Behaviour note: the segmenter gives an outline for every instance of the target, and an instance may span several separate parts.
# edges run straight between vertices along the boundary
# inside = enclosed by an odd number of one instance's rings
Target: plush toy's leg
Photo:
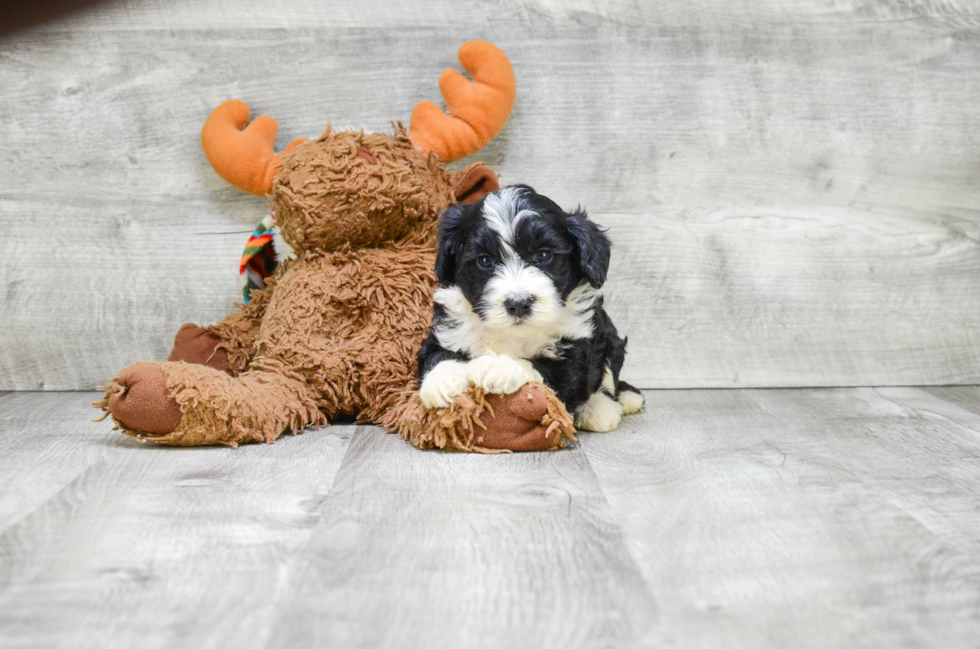
[[[440,448],[449,450],[490,453],[495,452],[552,450],[564,447],[566,439],[575,439],[572,418],[552,390],[541,384],[527,384],[511,395],[486,394],[480,388],[472,388],[457,397],[448,408],[429,410],[421,401],[415,376],[415,354],[425,333],[426,321],[417,331],[375,342],[356,359],[361,370],[358,382],[358,389],[371,396],[363,401],[360,421],[379,423],[420,448]]]
[[[202,364],[169,363],[138,363],[122,371],[108,386],[103,400],[93,405],[103,409],[126,435],[162,444],[186,446],[221,444],[234,446],[248,442],[272,442],[286,431],[295,432],[311,424],[326,424],[325,416],[320,412],[318,400],[304,379],[270,371],[250,370],[235,377]]]
[[[173,349],[166,360],[174,362],[182,361],[188,363],[205,365],[214,369],[234,375],[230,365],[228,353],[220,347],[222,339],[218,336],[192,323],[186,323],[180,328],[175,337]]]
[[[447,409],[428,409],[422,404],[415,385],[400,393],[395,404],[382,415],[381,424],[421,448],[439,448],[449,450],[487,453],[517,451],[557,450],[564,447],[567,439],[575,439],[572,418],[552,390],[542,384],[532,383],[509,395],[488,395],[478,388],[472,388],[458,397]]]
[[[255,354],[255,341],[267,306],[273,291],[274,280],[270,280],[268,288],[260,291],[252,290],[252,299],[238,311],[228,314],[217,324],[203,328],[191,323],[183,325],[176,335],[173,348],[167,360],[205,365],[235,376],[244,371]]]

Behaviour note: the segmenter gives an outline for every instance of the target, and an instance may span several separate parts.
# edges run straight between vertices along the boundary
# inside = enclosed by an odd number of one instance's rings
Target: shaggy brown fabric
[[[400,124],[393,135],[327,131],[318,139],[299,145],[285,159],[271,190],[273,208],[284,239],[296,250],[296,258],[282,263],[264,291],[254,292],[251,302],[216,325],[185,334],[195,339],[216,336],[228,360],[228,374],[210,364],[175,362],[136,365],[140,374],[155,375],[152,396],[143,412],[122,406],[118,394],[142,394],[129,369],[121,373],[98,406],[108,411],[127,434],[155,433],[149,440],[171,445],[236,444],[247,442],[272,442],[282,434],[325,423],[338,415],[356,415],[359,422],[380,423],[420,447],[485,452],[560,448],[573,434],[571,418],[552,392],[543,385],[529,386],[514,395],[488,396],[473,388],[445,409],[426,410],[417,396],[416,355],[432,318],[437,217],[462,192],[469,201],[496,187],[496,175],[478,164],[454,174],[447,173],[433,154],[423,156],[416,152]]]
[[[357,247],[395,240],[415,231],[433,232],[431,225],[441,211],[455,202],[448,176],[433,153],[424,158],[416,152],[402,125],[397,124],[395,136],[347,131],[334,132],[329,125],[321,137],[298,146],[284,162],[273,183],[271,196],[275,205],[276,219],[284,239],[293,247],[308,250],[333,250],[345,245]],[[365,158],[361,151],[367,151],[378,160],[374,164]]]
[[[514,451],[554,450],[565,447],[567,439],[575,440],[572,418],[550,388],[541,384],[527,384],[512,395],[485,395],[481,389],[474,389],[458,397],[448,408],[429,410],[423,405],[414,384],[401,394],[395,406],[382,415],[380,423],[418,447],[487,453]]]
[[[235,377],[246,368],[254,355],[254,344],[273,290],[274,278],[268,278],[266,290],[252,290],[250,300],[247,305],[236,305],[242,310],[226,315],[218,324],[202,328],[208,333],[215,336],[221,341],[219,346],[225,353],[229,363],[228,372]]]
[[[219,347],[222,342],[221,337],[213,334],[192,323],[187,323],[182,326],[176,335],[173,348],[167,360],[172,361],[178,361],[206,365],[220,371],[230,372],[229,358],[227,352]]]

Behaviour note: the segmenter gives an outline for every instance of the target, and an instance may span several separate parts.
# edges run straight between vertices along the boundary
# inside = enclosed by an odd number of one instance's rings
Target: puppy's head
[[[493,328],[521,326],[540,328],[554,324],[561,316],[570,294],[578,288],[590,286],[596,290],[604,283],[610,259],[610,240],[581,210],[566,214],[556,203],[523,185],[513,185],[492,193],[472,205],[456,205],[446,211],[441,219],[436,270],[438,280],[443,287],[456,286],[486,326]]]

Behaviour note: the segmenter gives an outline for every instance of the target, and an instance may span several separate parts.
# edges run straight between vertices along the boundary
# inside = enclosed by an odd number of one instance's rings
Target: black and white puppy
[[[637,389],[618,379],[627,347],[602,307],[601,287],[607,276],[611,245],[607,236],[580,209],[570,214],[526,185],[513,185],[488,195],[477,203],[451,207],[441,216],[436,271],[440,287],[434,295],[435,306],[431,330],[418,355],[421,400],[428,407],[445,407],[472,384],[492,393],[510,394],[529,381],[543,382],[554,390],[575,418],[577,428],[605,432],[617,428],[621,415],[639,411],[645,402]]]

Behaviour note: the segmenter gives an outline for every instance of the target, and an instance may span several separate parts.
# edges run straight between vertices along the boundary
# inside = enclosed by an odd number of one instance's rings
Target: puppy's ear
[[[593,288],[600,288],[605,282],[610,261],[611,249],[611,242],[602,229],[589,220],[584,210],[578,209],[568,215],[566,221],[567,230],[574,241],[579,257],[581,270]]]
[[[456,265],[456,251],[460,225],[467,208],[463,205],[458,204],[446,209],[440,218],[436,264],[436,277],[440,285],[454,284]]]

